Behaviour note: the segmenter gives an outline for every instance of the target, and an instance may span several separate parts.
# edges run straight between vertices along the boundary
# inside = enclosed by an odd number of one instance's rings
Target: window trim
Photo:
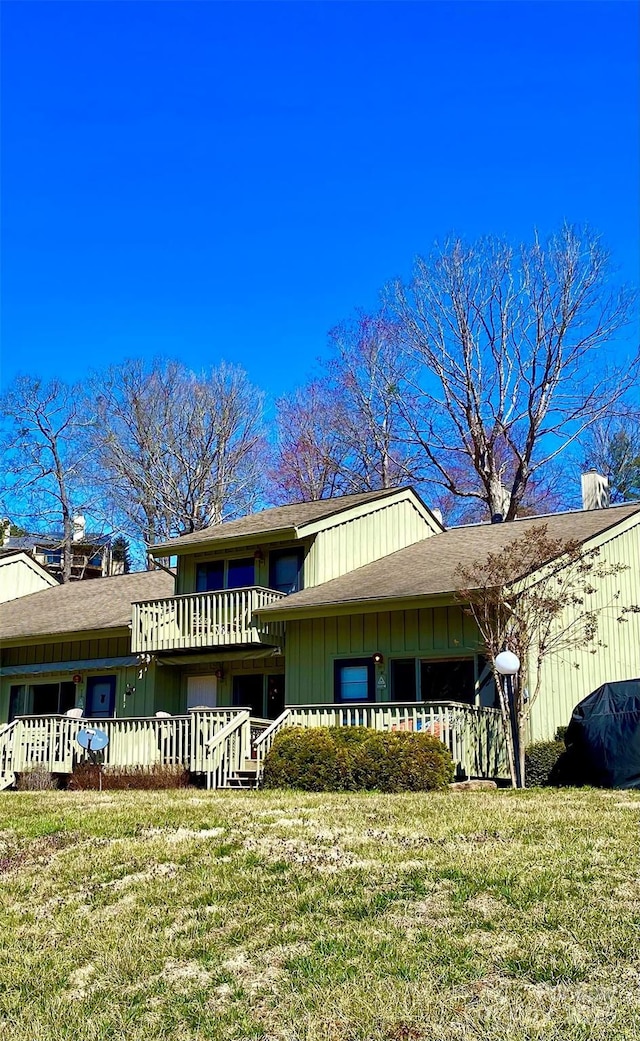
[[[355,705],[376,702],[375,667],[372,656],[359,656],[361,657],[339,658],[334,659],[334,703],[344,705]],[[341,697],[341,669],[345,667],[367,667],[367,698],[345,699]]]

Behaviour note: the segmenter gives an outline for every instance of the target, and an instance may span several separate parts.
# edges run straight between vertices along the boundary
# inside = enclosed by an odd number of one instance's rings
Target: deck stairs
[[[9,788],[15,783],[16,779],[15,773],[13,769],[13,753],[14,745],[13,740],[15,728],[15,722],[0,726],[0,791]]]

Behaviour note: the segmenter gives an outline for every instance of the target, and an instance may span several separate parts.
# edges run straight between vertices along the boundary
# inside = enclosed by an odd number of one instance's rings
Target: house
[[[80,514],[73,517],[73,541],[71,547],[71,580],[98,578],[122,573],[124,568],[123,562],[114,557],[112,536],[87,531],[85,518]],[[60,532],[37,534],[11,535],[9,522],[4,522],[2,533],[2,550],[20,550],[46,569],[55,579],[62,580],[65,562],[64,535]]]
[[[98,582],[81,582],[55,586],[0,606],[0,630],[2,642],[2,657],[0,691],[0,721],[10,722],[20,715],[61,714],[77,706],[94,718],[154,714],[158,700],[167,711],[177,711],[180,707],[177,695],[173,698],[169,683],[163,701],[155,682],[155,665],[151,665],[138,680],[139,662],[131,650],[131,602],[139,597],[168,595],[174,590],[174,578],[161,570],[106,578]],[[126,692],[135,686],[135,698]]]
[[[46,713],[64,713],[72,704],[113,731],[113,754],[124,747],[122,734],[144,733],[137,746],[141,762],[155,762],[165,734],[164,756],[185,757],[215,784],[230,782],[246,762],[251,744],[261,759],[278,729],[285,725],[364,725],[431,730],[450,746],[460,774],[503,775],[505,767],[493,682],[474,623],[458,601],[457,567],[498,551],[527,529],[544,521],[552,537],[579,539],[586,548],[600,546],[604,560],[624,563],[627,569],[601,584],[594,601],[601,617],[606,646],[596,656],[581,652],[544,665],[543,690],[531,721],[531,739],[547,737],[568,720],[573,705],[602,681],[640,675],[640,616],[631,614],[622,639],[608,611],[619,586],[626,603],[637,601],[640,588],[640,503],[447,530],[410,487],[278,507],[186,535],[153,548],[158,560],[175,564],[175,576],[163,570],[46,590],[0,608],[0,635],[4,641],[0,715],[16,730],[34,735]],[[28,748],[50,747],[40,730]],[[70,737],[56,744],[71,763]],[[0,765],[11,740],[0,733]]]
[[[58,585],[57,581],[45,567],[23,550],[6,546],[2,546],[0,550],[0,603],[11,601],[34,592]]]

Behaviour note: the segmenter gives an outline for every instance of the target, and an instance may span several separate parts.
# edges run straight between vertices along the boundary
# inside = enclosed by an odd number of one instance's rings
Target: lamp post
[[[507,692],[513,745],[516,782],[518,788],[523,788],[520,758],[520,737],[517,712],[514,695],[513,677],[517,675],[520,669],[520,660],[513,652],[506,650],[497,655],[494,663],[497,672],[506,679]]]

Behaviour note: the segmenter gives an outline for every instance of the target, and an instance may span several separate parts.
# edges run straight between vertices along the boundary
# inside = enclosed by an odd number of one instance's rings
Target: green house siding
[[[373,506],[355,508],[312,526],[310,533],[298,539],[275,539],[267,534],[261,539],[259,535],[248,545],[223,546],[204,543],[193,552],[179,556],[176,589],[177,595],[195,592],[197,565],[209,561],[238,559],[254,556],[254,584],[269,587],[269,553],[277,551],[302,548],[304,552],[303,587],[308,588],[344,574],[432,535],[437,529],[436,522],[430,518],[426,519],[413,498],[405,494],[400,500],[388,502],[383,500]]]
[[[622,608],[640,604],[640,525],[636,521],[601,545],[599,561],[604,564],[619,565],[624,569],[618,573],[596,581],[597,589],[587,606],[598,612],[598,639],[603,645],[595,648],[595,653],[586,648],[566,647],[548,656],[543,663],[540,693],[532,707],[529,731],[531,740],[543,740],[553,737],[558,726],[567,726],[574,706],[604,682],[640,677],[640,614],[632,611],[621,615]],[[567,610],[560,624],[564,630],[572,617]],[[617,621],[620,616],[626,619],[622,622]]]
[[[363,515],[349,518],[318,532],[305,560],[305,587],[315,586],[356,569],[434,534],[434,528],[430,526],[411,500],[404,499],[390,504],[381,503],[378,508]]]
[[[334,661],[341,658],[371,657],[376,651],[384,655],[384,664],[376,669],[376,700],[389,700],[391,693],[391,677],[390,664],[393,659],[433,659],[472,656],[478,651],[477,631],[472,620],[458,607],[443,607],[336,616],[288,622],[286,628],[286,701],[288,705],[330,703],[334,701]],[[377,686],[381,675],[384,679],[384,686]]]
[[[85,706],[88,678],[100,676],[116,676],[115,715],[121,717],[152,715],[160,709],[175,712],[180,710],[180,690],[175,676],[152,663],[140,676],[137,664],[120,665],[109,663],[122,658],[131,660],[130,638],[125,635],[102,638],[72,640],[16,646],[3,649],[2,660],[2,678],[0,682],[0,723],[8,719],[11,687],[24,685],[27,689],[41,684],[66,683],[72,681],[74,675],[80,675],[81,681],[75,685],[77,707]],[[32,672],[16,670],[32,667],[40,667]]]

